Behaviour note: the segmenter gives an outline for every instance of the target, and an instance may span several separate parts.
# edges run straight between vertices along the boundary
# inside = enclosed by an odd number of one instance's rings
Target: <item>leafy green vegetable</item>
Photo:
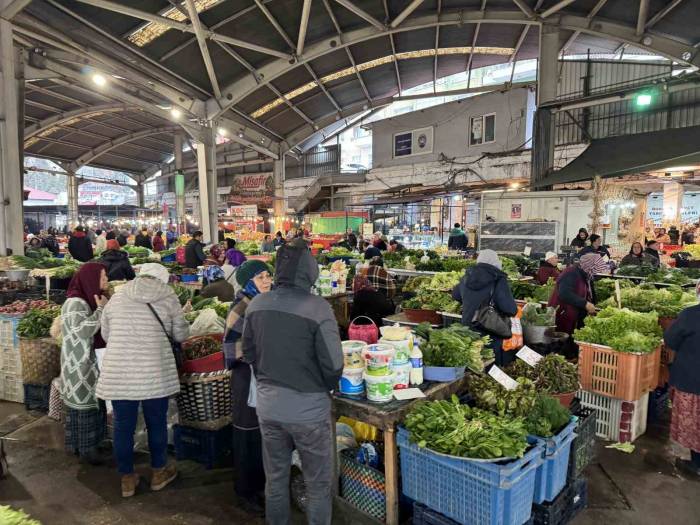
[[[579,383],[578,370],[576,365],[568,362],[563,356],[556,354],[549,354],[543,358],[533,367],[521,360],[517,360],[505,370],[510,376],[515,378],[522,377],[526,378],[534,382],[538,391],[550,394],[560,394],[573,392],[579,390]]]
[[[150,253],[151,253],[149,249],[143,247],[139,247],[126,245],[120,249],[126,251],[129,255],[129,257],[149,257]]]
[[[459,272],[450,272],[446,273],[437,273],[420,287],[418,291],[424,290],[427,291],[447,291],[451,292],[459,283],[463,274]]]
[[[469,384],[469,390],[475,400],[478,407],[502,416],[507,415],[514,417],[527,417],[534,407],[536,400],[537,390],[535,384],[527,378],[517,378],[518,387],[512,390],[506,389],[489,376],[482,376],[471,376]]]
[[[548,327],[555,326],[556,309],[553,307],[547,307],[541,306],[537,303],[528,303],[523,307],[522,314],[522,323],[534,326]]]
[[[216,304],[217,298],[201,298],[201,295],[196,297],[200,297],[200,299],[195,298],[192,302],[194,310],[200,310]]]
[[[22,510],[15,510],[8,506],[0,506],[0,522],[4,525],[42,525],[39,521],[33,519]]]
[[[531,258],[520,255],[504,255],[503,257],[511,260],[515,263],[519,272],[524,275],[534,276],[537,272],[539,268],[539,261]]]
[[[697,304],[697,299],[695,293],[685,292],[678,286],[672,286],[666,289],[657,289],[651,285],[641,286],[642,287],[628,288],[621,291],[621,301],[623,307],[638,312],[656,312],[659,317],[668,317],[675,318],[684,309],[690,306]],[[611,297],[600,305],[604,307],[608,306],[613,307],[618,306],[615,298]]]
[[[430,283],[432,277],[422,276],[417,276],[408,278],[402,289],[405,292],[416,292],[424,284]]]
[[[616,279],[605,278],[594,281],[594,287],[596,296],[596,300],[598,304],[602,303],[615,295],[615,283],[619,283],[620,288],[623,289],[634,287],[634,283],[632,281],[625,279]]]
[[[652,274],[657,271],[654,266],[647,264],[643,264],[641,265],[627,265],[621,266],[615,271],[615,275],[625,276],[644,277]]]
[[[531,282],[518,280],[510,280],[509,278],[508,282],[513,296],[516,300],[522,300],[533,297],[537,290],[540,286]],[[547,300],[550,298],[548,296]]]
[[[571,414],[569,410],[561,405],[558,400],[550,396],[542,394],[538,394],[533,409],[526,418],[526,428],[530,434],[541,437],[549,437],[556,434],[570,422]]]
[[[50,329],[54,319],[60,315],[61,311],[60,307],[57,306],[53,307],[31,309],[19,322],[17,326],[17,334],[21,337],[31,339],[35,339],[49,337],[50,333]]]
[[[192,300],[193,296],[193,292],[190,288],[182,286],[178,284],[173,284],[172,286],[182,307],[186,304],[188,300]]]
[[[527,447],[527,435],[522,418],[500,417],[484,411],[460,404],[456,396],[449,401],[437,401],[419,402],[406,416],[405,425],[410,434],[410,439],[419,446],[440,453],[462,457],[482,459],[494,459],[504,457],[522,457]]]
[[[236,245],[236,249],[237,249],[246,255],[260,255],[260,247],[258,242],[254,241],[239,241]]]
[[[681,285],[686,285],[691,283],[694,281],[684,273],[682,271],[671,268],[661,269],[647,276],[647,282],[654,283],[659,283]]]
[[[605,345],[621,352],[649,353],[655,350],[661,342],[661,329],[658,323],[658,315],[654,312],[646,313],[634,312],[628,309],[618,309],[611,307],[607,307],[594,316],[586,317],[583,328],[574,332],[575,339],[584,342]]]
[[[459,313],[461,310],[461,304],[453,300],[450,294],[444,292],[432,291],[419,291],[416,297],[407,300],[402,303],[402,308],[407,309],[419,309],[441,311],[451,313]]]
[[[429,344],[422,346],[423,358],[425,366],[450,367],[460,367],[465,366],[475,372],[482,372],[484,367],[484,353],[489,354],[486,350],[490,341],[489,336],[483,337],[478,333],[460,324],[456,323],[446,328],[434,330],[430,329],[430,325],[426,328],[421,326],[420,335],[426,339]],[[493,353],[489,347],[488,351]]]
[[[521,276],[517,265],[512,259],[504,257],[499,257],[502,265],[502,271],[506,273],[509,278],[520,278]]]

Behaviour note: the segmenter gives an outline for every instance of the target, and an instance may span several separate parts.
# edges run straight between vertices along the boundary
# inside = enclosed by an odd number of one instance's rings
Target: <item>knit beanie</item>
[[[241,287],[245,286],[249,280],[250,280],[260,273],[265,271],[269,271],[268,265],[261,261],[257,260],[248,260],[238,267],[236,274],[236,280]]]
[[[105,249],[110,250],[120,250],[120,246],[117,240],[113,239],[107,240]]]

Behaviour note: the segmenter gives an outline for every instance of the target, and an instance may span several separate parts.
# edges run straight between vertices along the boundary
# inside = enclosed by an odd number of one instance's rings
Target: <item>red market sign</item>
[[[261,207],[271,207],[273,202],[274,184],[273,175],[269,173],[264,174],[254,174],[240,175],[235,177],[228,197],[229,204],[256,204]]]

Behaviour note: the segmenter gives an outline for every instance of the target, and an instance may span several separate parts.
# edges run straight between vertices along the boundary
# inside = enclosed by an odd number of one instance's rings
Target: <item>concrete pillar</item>
[[[174,135],[174,141],[175,169],[177,173],[175,176],[176,210],[176,220],[180,234],[185,233],[185,205],[184,184],[183,161],[182,157],[183,139],[183,132],[179,132]]]
[[[0,186],[0,255],[6,255],[10,249],[15,254],[23,254],[23,174],[22,170],[23,148],[23,123],[21,119],[21,106],[20,101],[23,63],[19,59],[19,52],[13,47],[12,28],[10,22],[0,18]],[[5,2],[0,0],[0,9]]]
[[[558,72],[558,56],[562,38],[560,30],[558,26],[545,23],[541,25],[540,36],[540,48],[538,64],[537,83],[537,100],[538,106],[546,102],[556,99],[559,70]]]
[[[79,217],[79,185],[78,180],[74,172],[69,171],[67,179],[67,194],[68,216],[68,226],[69,230],[73,229],[78,225]]]
[[[213,127],[208,129],[203,141],[196,141],[198,168],[199,197],[201,224],[205,243],[210,243],[215,242],[218,238],[218,212],[217,193],[218,187],[216,161],[216,154],[215,131]]]
[[[673,225],[679,228],[681,220],[681,211],[684,194],[684,189],[683,185],[675,182],[670,182],[663,185],[663,210],[663,225],[667,227]]]
[[[145,206],[145,186],[144,182],[139,182],[136,187],[137,197],[137,204],[139,208],[144,208]]]
[[[282,154],[280,160],[273,161],[274,194],[273,201],[274,216],[277,220],[281,220],[286,215],[286,205],[284,189],[285,171],[285,156]]]

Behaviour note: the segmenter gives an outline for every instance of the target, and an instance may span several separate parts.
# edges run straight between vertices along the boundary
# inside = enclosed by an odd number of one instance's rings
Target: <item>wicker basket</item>
[[[183,374],[180,378],[181,390],[177,400],[180,424],[204,430],[218,430],[232,422],[232,406],[230,386],[231,372],[224,370],[210,373],[203,373]]]
[[[19,342],[19,346],[22,369],[22,379],[25,384],[40,385],[49,385],[54,378],[60,375],[60,349],[51,338],[42,338],[36,339],[20,338]]]

